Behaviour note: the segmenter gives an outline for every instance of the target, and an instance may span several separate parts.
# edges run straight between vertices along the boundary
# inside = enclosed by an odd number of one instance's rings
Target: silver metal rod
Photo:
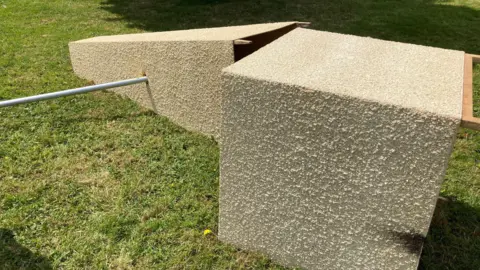
[[[0,107],[6,107],[21,104],[39,101],[58,98],[66,96],[86,93],[96,91],[112,88],[129,85],[136,84],[144,82],[148,82],[148,78],[146,76],[142,77],[101,84],[71,89],[49,93],[26,97],[9,100],[4,101],[0,101]]]

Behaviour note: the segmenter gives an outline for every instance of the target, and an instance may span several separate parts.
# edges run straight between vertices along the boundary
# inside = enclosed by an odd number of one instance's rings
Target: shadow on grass
[[[143,29],[149,31],[158,31],[245,24],[292,20],[312,22],[312,28],[322,30],[366,36],[390,40],[460,50],[472,53],[480,53],[480,36],[477,31],[480,27],[480,11],[467,7],[450,5],[448,1],[416,0],[329,0],[322,1],[312,0],[298,0],[294,1],[278,0],[265,1],[241,0],[146,0],[139,1],[121,0],[105,0],[102,4],[102,8],[117,15],[114,20],[124,20],[132,27]]]
[[[442,200],[438,199],[434,216],[424,245],[419,269],[477,269],[480,265],[480,209],[471,207],[471,206],[461,202],[455,201],[455,199]]]
[[[40,255],[34,253],[29,250],[21,245],[15,240],[13,232],[11,230],[0,228],[0,269],[26,269],[53,269],[48,259]]]

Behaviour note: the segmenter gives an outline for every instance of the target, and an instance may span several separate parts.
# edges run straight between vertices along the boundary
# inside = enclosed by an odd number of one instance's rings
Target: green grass
[[[185,130],[127,100],[113,94],[103,92],[20,106],[0,110],[0,269],[75,269],[79,268],[96,269],[185,269],[282,269],[263,256],[242,251],[219,242],[214,235],[203,236],[205,228],[217,232],[218,204],[218,146],[214,140]],[[312,28],[460,50],[480,54],[480,5],[479,1],[361,0],[322,1],[184,0],[169,1],[93,0],[0,0],[0,100],[81,86],[87,83],[74,75],[70,66],[67,42],[100,35],[229,25],[286,20],[312,21]],[[460,129],[441,194],[450,199],[439,205],[422,254],[421,267],[425,269],[480,269],[480,133]],[[480,96],[480,76],[475,77],[475,92]],[[474,109],[480,113],[480,102]],[[480,75],[480,65],[474,71]]]

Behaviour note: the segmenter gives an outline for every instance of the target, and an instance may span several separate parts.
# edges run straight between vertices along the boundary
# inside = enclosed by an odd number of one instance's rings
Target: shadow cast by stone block
[[[480,265],[480,209],[471,207],[470,205],[455,200],[455,198],[438,199],[437,204],[430,228],[423,246],[423,250],[419,269],[474,269],[471,267]],[[452,250],[460,251],[462,252],[452,252]]]
[[[45,257],[35,253],[18,243],[15,239],[14,233],[10,230],[4,228],[0,228],[0,269],[6,269],[4,270],[13,269],[23,269],[27,270],[32,269],[53,269],[49,260]]]
[[[386,1],[364,0],[323,1],[301,0],[294,1],[212,0],[146,0],[140,1],[118,0],[103,0],[102,8],[116,15],[112,20],[124,20],[132,27],[152,31],[159,31],[247,24],[296,20],[312,22],[312,28],[321,30],[372,37],[389,40],[460,50],[472,53],[480,53],[480,37],[477,32],[480,27],[480,11],[468,7],[453,5],[441,1],[425,0]]]

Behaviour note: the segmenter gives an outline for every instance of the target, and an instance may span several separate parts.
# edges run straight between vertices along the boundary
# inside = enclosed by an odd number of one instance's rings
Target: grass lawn
[[[123,98],[107,92],[101,92],[0,109],[0,269],[98,269],[283,269],[263,256],[243,251],[221,243],[216,239],[218,203],[218,145],[213,139],[187,131]],[[235,0],[141,0],[0,0],[0,100],[82,86],[87,83],[73,74],[69,60],[67,42],[92,36],[291,20],[312,21],[312,28],[460,50],[480,54],[480,1],[472,0],[325,0],[271,1]],[[440,202],[422,253],[421,269],[480,269],[480,133],[460,129],[441,194],[449,200]],[[475,91],[480,95],[480,76],[475,77]],[[204,229],[211,229],[214,233],[204,236]],[[475,66],[475,74],[480,74],[480,66]],[[474,110],[480,114],[480,101]]]

